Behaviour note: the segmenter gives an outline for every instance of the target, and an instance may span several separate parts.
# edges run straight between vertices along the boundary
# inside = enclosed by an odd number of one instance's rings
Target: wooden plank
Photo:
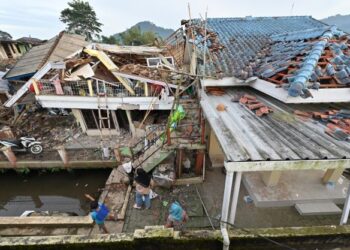
[[[203,182],[203,178],[201,176],[199,177],[186,178],[176,179],[174,184],[175,186],[184,185],[199,184]]]
[[[58,225],[56,226],[62,225],[66,226],[70,225],[89,226],[93,224],[93,221],[90,215],[86,215],[88,216],[66,216],[68,217],[61,216],[44,216],[22,217],[0,217],[0,227],[7,226],[5,227],[12,226],[47,226]]]
[[[79,169],[102,168],[113,168],[117,166],[117,162],[114,160],[104,160],[106,161],[98,160],[90,160],[88,161],[71,161],[66,165],[64,165],[62,161],[17,161],[15,170],[16,169],[24,168],[35,169],[40,169],[61,168],[74,168]],[[12,167],[10,163],[10,162],[5,161],[1,161],[0,164],[0,169],[14,169],[13,165]]]

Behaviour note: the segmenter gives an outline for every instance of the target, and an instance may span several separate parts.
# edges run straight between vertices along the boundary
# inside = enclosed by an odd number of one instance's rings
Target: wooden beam
[[[66,217],[44,216],[22,217],[0,217],[0,227],[19,226],[74,226],[72,225],[79,226],[90,226],[94,223],[90,215],[86,215],[88,216],[74,216]]]
[[[344,171],[344,168],[338,168],[334,169],[327,169],[322,179],[323,183],[326,184],[329,182],[336,183],[342,175]]]
[[[203,180],[201,176],[200,177],[184,178],[176,179],[174,184],[175,186],[184,185],[198,184],[203,183]]]
[[[266,172],[262,172],[262,177],[263,181],[267,187],[272,187],[277,185],[279,181],[280,177],[282,173],[282,171],[264,171]]]
[[[240,171],[244,172],[265,171],[290,170],[317,170],[321,169],[322,170],[342,168],[348,168],[350,165],[350,159],[336,159],[332,160],[308,160],[286,161],[261,161],[239,162],[231,162],[225,161],[224,163],[225,167],[228,172],[233,172]]]
[[[17,161],[16,164],[16,168],[42,169],[59,168],[85,169],[104,168],[113,168],[117,166],[119,164],[114,160],[91,160],[87,161],[71,161],[66,165],[64,165],[62,161]],[[10,162],[4,161],[0,161],[0,169],[13,169],[13,167]]]

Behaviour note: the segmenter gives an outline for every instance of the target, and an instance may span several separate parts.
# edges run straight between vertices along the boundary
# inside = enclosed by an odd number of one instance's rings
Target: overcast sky
[[[231,17],[258,16],[310,15],[316,18],[322,18],[338,14],[350,14],[350,0],[88,0],[95,10],[100,21],[104,24],[102,28],[104,35],[110,35],[122,31],[140,21],[148,20],[162,27],[175,29],[179,27],[180,20],[188,17],[187,3],[190,2],[192,17],[203,16],[208,6],[208,17]],[[68,1],[64,0],[0,0],[0,29],[9,33],[15,38],[25,36],[29,36],[45,39],[51,38],[66,27],[59,21],[60,11],[66,7]]]

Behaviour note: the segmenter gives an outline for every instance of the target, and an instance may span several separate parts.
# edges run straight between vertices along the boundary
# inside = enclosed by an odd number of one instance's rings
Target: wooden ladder
[[[105,119],[107,122],[107,128],[109,132],[109,139],[111,139],[111,127],[110,116],[110,112],[108,104],[108,99],[105,82],[102,82],[103,86],[103,92],[100,92],[100,81],[97,81],[97,93],[98,111],[99,127],[101,138],[101,146],[103,149],[105,140],[103,133],[103,129],[106,128],[105,125]],[[106,115],[102,115],[102,110],[106,110]]]

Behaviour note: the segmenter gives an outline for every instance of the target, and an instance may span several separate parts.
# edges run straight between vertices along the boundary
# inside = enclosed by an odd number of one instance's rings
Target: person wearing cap
[[[150,195],[151,191],[151,187],[153,186],[153,181],[149,175],[141,168],[136,169],[136,177],[134,178],[136,183],[136,192],[134,208],[137,209],[141,209],[143,205],[144,205],[146,209],[150,209],[151,205],[151,199]]]
[[[188,220],[189,218],[186,212],[177,201],[176,201],[171,204],[169,209],[169,213],[165,227],[169,228],[172,227],[176,230],[182,230],[184,225]]]

